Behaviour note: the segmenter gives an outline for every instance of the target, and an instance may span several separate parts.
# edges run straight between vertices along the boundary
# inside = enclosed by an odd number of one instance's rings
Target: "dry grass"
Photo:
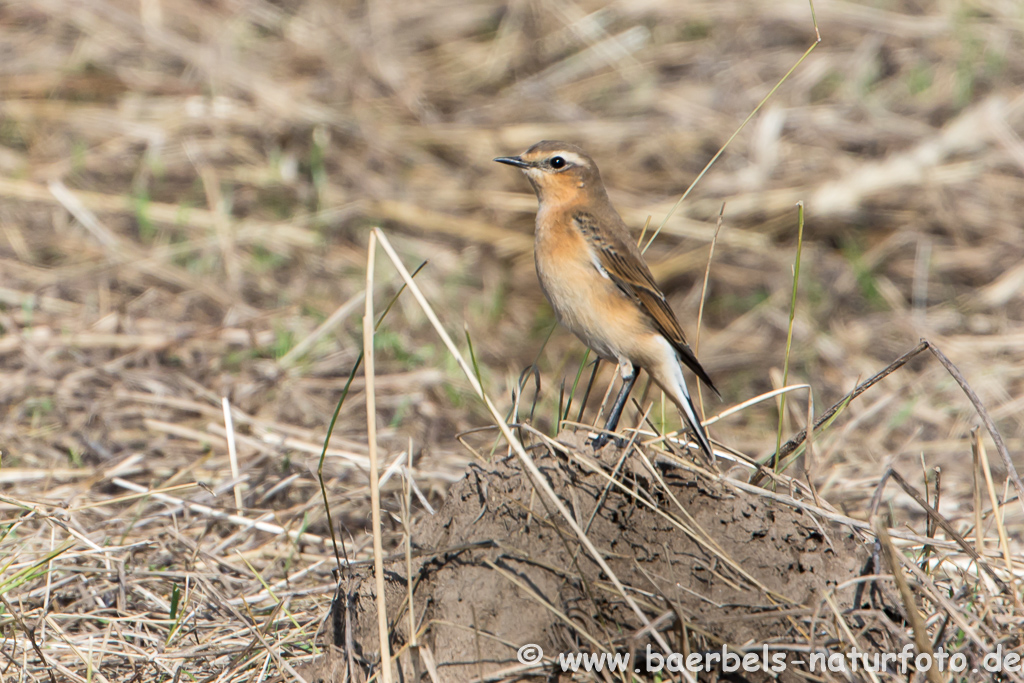
[[[518,413],[545,434],[554,431],[562,378],[571,386],[583,349],[563,330],[544,343],[552,323],[532,271],[530,228],[535,201],[519,178],[489,162],[544,138],[569,138],[591,150],[626,221],[658,224],[687,184],[815,37],[806,2],[489,3],[169,2],[158,0],[40,0],[0,4],[0,450],[2,680],[293,680],[335,589],[333,554],[315,472],[327,425],[359,350],[368,227],[383,224],[406,263],[430,262],[416,280],[452,332],[466,325],[485,388],[503,412],[522,369],[537,360],[542,384],[527,389]],[[809,382],[817,406],[831,405],[925,336],[952,360],[985,405],[1019,467],[1024,450],[1023,267],[1024,65],[1020,8],[1015,2],[857,4],[832,0],[814,6],[824,41],[736,141],[667,224],[647,256],[692,335],[710,239],[723,201],[727,204],[708,285],[699,352],[726,398],[706,403],[708,416],[777,386],[784,360],[798,200],[806,202],[808,220],[788,382]],[[900,561],[931,639],[958,631],[979,651],[999,643],[1019,651],[1020,595],[1022,510],[990,437],[971,443],[979,415],[943,365],[922,355],[850,404],[830,429],[815,436],[810,486],[785,475],[774,492],[870,531],[872,509],[885,511]],[[434,508],[473,455],[456,438],[490,419],[413,302],[403,295],[377,335],[376,393],[387,553],[398,549],[403,471]],[[343,407],[323,469],[332,511],[350,560],[370,556],[364,383],[360,377]],[[714,424],[715,439],[755,458],[772,453],[778,417],[767,403]],[[222,399],[231,405],[240,476],[232,476]],[[805,400],[795,393],[786,418],[786,436],[806,425]],[[379,304],[399,286],[389,265],[378,261]],[[584,418],[592,419],[611,371],[603,369]],[[676,424],[656,401],[650,420],[659,429]],[[481,453],[491,451],[493,432],[465,437]],[[907,490],[917,489],[938,512],[927,513]]]

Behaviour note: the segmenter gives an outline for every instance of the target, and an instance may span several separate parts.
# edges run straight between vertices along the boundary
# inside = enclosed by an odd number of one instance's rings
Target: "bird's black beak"
[[[525,169],[533,167],[531,166],[533,165],[518,156],[511,157],[498,157],[493,160],[497,162]]]

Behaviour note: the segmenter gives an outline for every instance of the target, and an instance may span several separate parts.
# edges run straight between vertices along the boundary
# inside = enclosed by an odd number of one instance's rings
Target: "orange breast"
[[[552,213],[541,211],[538,216],[535,244],[535,260],[540,283],[559,320],[586,344],[603,357],[614,360],[625,357],[639,363],[638,355],[643,355],[638,347],[653,333],[650,322],[635,303],[621,292],[616,285],[596,268],[588,243],[569,218],[571,211]]]

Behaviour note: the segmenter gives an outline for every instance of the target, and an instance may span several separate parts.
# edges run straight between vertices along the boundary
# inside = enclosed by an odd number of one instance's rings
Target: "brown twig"
[[[1007,448],[989,413],[982,403],[980,398],[968,384],[958,369],[945,355],[940,349],[926,340],[921,341],[948,371],[972,403],[995,444],[997,450],[1002,458],[1007,471],[1007,475],[1013,483],[1017,491],[1020,504],[1024,511],[1024,483],[1017,472]]]
[[[902,367],[912,359],[929,347],[928,342],[922,340],[918,345],[895,360],[885,368],[857,386],[842,399],[836,403],[815,420],[813,429],[818,429],[836,414],[839,410],[883,379]],[[807,430],[803,429],[781,446],[779,453],[780,460],[795,451],[806,439]]]
[[[929,504],[920,493],[897,472],[890,468],[888,473],[893,480],[925,511],[929,518],[933,519],[990,577],[1003,591],[1008,591],[1009,587],[988,565],[986,561],[981,557],[953,527],[950,522]]]

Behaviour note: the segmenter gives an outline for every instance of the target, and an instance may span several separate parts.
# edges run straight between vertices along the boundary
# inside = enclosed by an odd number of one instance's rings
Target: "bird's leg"
[[[629,395],[639,375],[639,369],[628,361],[620,361],[619,369],[622,380],[622,385],[619,393],[614,403],[604,428],[605,432],[601,434],[591,443],[595,451],[603,447],[610,439],[609,433],[614,432],[619,421]]]

